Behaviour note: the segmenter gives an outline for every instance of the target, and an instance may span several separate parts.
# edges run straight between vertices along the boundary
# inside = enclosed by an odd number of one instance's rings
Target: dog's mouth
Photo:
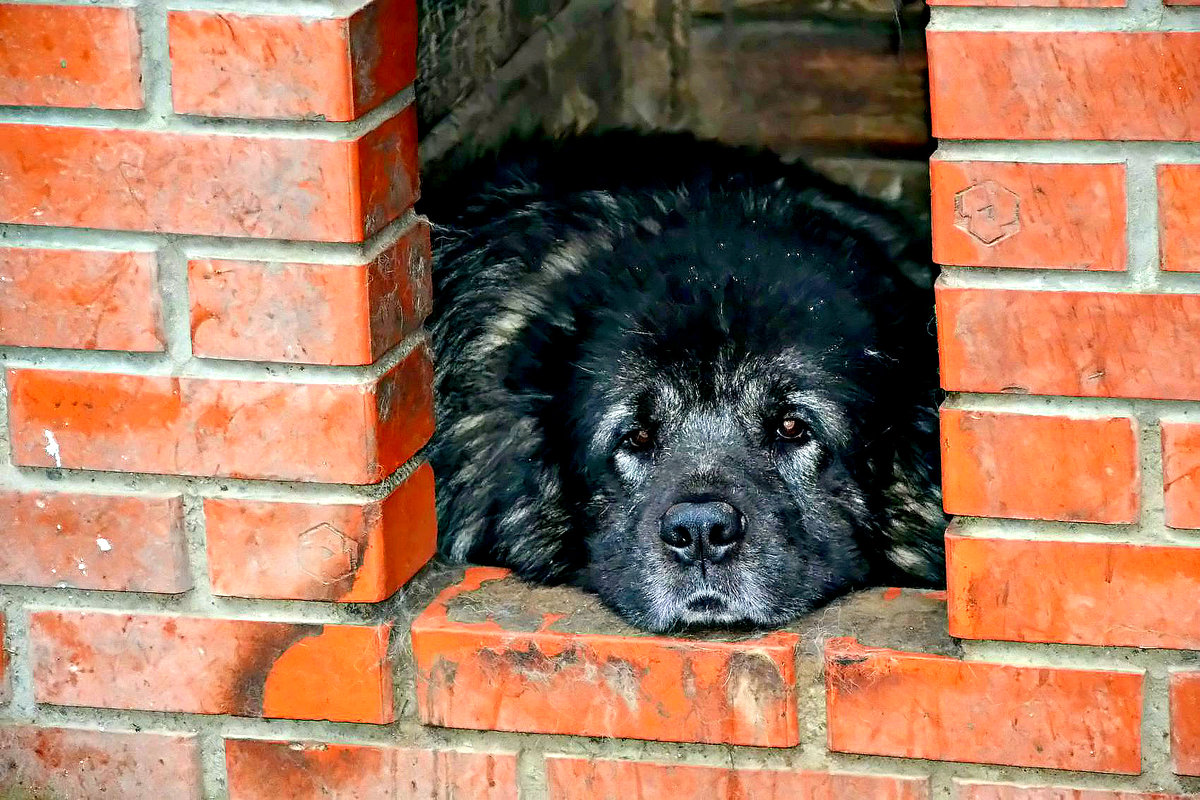
[[[693,613],[702,614],[718,614],[727,610],[727,606],[725,600],[718,596],[713,594],[700,594],[694,596],[687,601],[686,608]]]

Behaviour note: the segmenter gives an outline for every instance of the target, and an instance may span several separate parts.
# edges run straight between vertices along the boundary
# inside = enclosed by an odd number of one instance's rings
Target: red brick
[[[1162,420],[1161,425],[1165,520],[1167,525],[1174,528],[1200,528],[1200,424],[1192,424]]]
[[[139,109],[143,107],[139,61],[140,44],[133,10],[128,8],[0,3],[0,105],[20,105],[117,109]]]
[[[922,778],[768,769],[741,769],[617,760],[552,757],[546,759],[549,800],[623,800],[636,797],[640,800],[794,800],[926,800],[929,796],[928,781]]]
[[[342,798],[358,800],[399,800],[403,798],[436,798],[470,800],[518,800],[516,755],[512,754],[298,742],[281,742],[244,739],[227,739],[225,744],[230,800],[316,800],[320,798]]]
[[[33,248],[0,248],[0,345],[156,352],[165,350],[159,297],[156,284],[157,270],[155,254],[146,252],[116,252],[93,250],[56,250]]]
[[[105,798],[109,800],[198,800],[202,797],[198,742],[193,734],[166,734],[52,727],[16,726],[0,726],[0,778],[0,796],[8,798]]]
[[[1200,776],[1200,672],[1175,672],[1170,677],[1171,746],[1174,771],[1179,774]]]
[[[1078,418],[942,408],[941,415],[942,465],[944,505],[948,514],[1105,523],[1132,523],[1138,521],[1140,480],[1135,421],[1129,417]]]
[[[1172,794],[1117,791],[1041,786],[1021,786],[1009,784],[1001,784],[966,782],[956,780],[956,800],[1188,800],[1187,797]],[[1196,800],[1195,796],[1191,796],[1192,800]]]
[[[31,652],[36,700],[45,704],[262,717],[384,723],[393,721],[391,667],[387,650],[390,626],[355,626],[216,619],[90,611],[45,610],[31,613]]]
[[[415,110],[410,107],[357,140],[278,138],[15,124],[0,124],[0,222],[194,234],[353,242],[361,241],[401,215],[417,197]]]
[[[961,638],[1115,646],[1200,649],[1200,548],[1092,542],[1032,540],[958,535],[952,527],[946,538],[951,635]]]
[[[430,559],[436,550],[436,520],[432,469],[424,464],[386,499],[358,504],[338,504],[252,501],[218,498],[204,500],[209,569],[214,593],[218,595],[273,599],[332,600],[343,602],[378,602],[394,594]]]
[[[949,139],[1071,140],[1200,140],[1200,32],[1016,32],[930,31],[927,35],[930,65],[930,87],[934,136]]]
[[[0,536],[6,544],[0,551],[0,584],[169,593],[181,593],[191,588],[183,526],[182,504],[180,496],[125,496],[33,491],[0,490]]]
[[[445,727],[782,747],[799,743],[793,651],[800,637],[790,632],[774,632],[758,638],[732,642],[679,639],[651,636],[584,635],[550,629],[558,615],[536,613],[543,621],[537,629],[508,629],[492,617],[480,622],[453,620],[449,606],[455,598],[508,575],[505,570],[478,568],[468,571],[464,582],[445,591],[412,625],[412,643],[417,672],[418,713],[425,724]],[[569,698],[570,712],[564,713],[564,698]]]
[[[189,296],[194,354],[207,357],[345,365],[370,364],[418,327],[431,308],[431,261],[428,224],[421,222],[369,263],[353,265],[333,265],[205,259],[189,262]]]
[[[1200,165],[1195,164],[1158,165],[1157,174],[1159,197],[1160,265],[1163,270],[1171,271],[1200,272],[1200,202],[1196,199],[1200,191]]]
[[[828,747],[838,752],[1100,772],[1140,773],[1141,673],[966,662],[954,658],[863,647],[852,639],[836,638],[826,644]]]
[[[431,366],[427,349],[417,349],[374,383],[309,384],[18,369],[8,372],[13,459],[18,465],[160,473],[372,484],[392,473],[427,441],[432,431]]]
[[[373,0],[347,18],[317,18],[281,15],[248,15],[202,11],[172,11],[168,14],[174,109],[178,113],[257,118],[323,118],[336,121],[352,120],[376,107],[412,82],[416,73],[416,4],[410,0]]]
[[[954,287],[942,281],[937,286],[937,314],[942,386],[951,391],[1021,393],[1055,395],[1165,399],[1200,399],[1200,295],[1174,294],[1135,294],[1009,290]]]
[[[937,264],[990,267],[1029,267],[1110,271],[1126,268],[1124,164],[1053,164],[944,161],[936,158],[931,160],[933,251]]]

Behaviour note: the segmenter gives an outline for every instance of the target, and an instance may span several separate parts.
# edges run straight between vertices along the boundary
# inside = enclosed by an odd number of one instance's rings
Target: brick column
[[[432,431],[431,364],[421,324],[430,307],[429,231],[411,210],[418,188],[414,107],[416,9],[413,0],[233,2],[218,13],[199,4],[43,5],[0,2],[0,282],[0,347],[7,401],[0,429],[0,624],[7,656],[0,662],[0,795],[161,798],[303,796],[270,782],[275,749],[253,740],[281,736],[325,742],[348,735],[325,722],[267,724],[266,718],[384,725],[394,721],[392,612],[380,606],[425,564],[436,546],[432,477],[417,455]],[[455,756],[421,749],[372,750],[338,757],[382,760],[393,777],[435,782],[423,763]]]
[[[932,161],[934,258],[945,267],[936,292],[943,386],[951,393],[941,412],[945,506],[958,517],[947,538],[949,631],[965,640],[967,658],[1122,670],[1112,676],[1141,677],[1135,708],[1143,720],[1124,735],[1141,746],[1118,771],[1142,774],[1137,785],[1166,789],[1196,787],[1182,776],[1200,775],[1200,674],[1190,650],[1200,649],[1200,484],[1200,281],[1200,199],[1200,18],[1197,11],[1149,0],[937,1],[928,35],[934,132],[941,144]],[[960,788],[961,798],[1058,798],[1047,789],[1014,790],[978,784]],[[1114,695],[1092,692],[1081,712],[1112,718]],[[1062,649],[1052,644],[1090,645],[1089,649]]]

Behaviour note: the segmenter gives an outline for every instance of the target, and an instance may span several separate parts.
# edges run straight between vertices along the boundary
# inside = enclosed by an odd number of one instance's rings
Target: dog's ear
[[[846,187],[832,182],[805,168],[801,168],[805,184],[796,194],[797,206],[826,214],[873,244],[896,266],[900,277],[919,289],[931,289],[937,276],[937,267],[932,263],[931,240],[927,225],[886,204],[860,195]]]

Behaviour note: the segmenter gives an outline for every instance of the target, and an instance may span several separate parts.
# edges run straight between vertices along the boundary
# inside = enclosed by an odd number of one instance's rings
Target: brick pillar
[[[0,796],[149,798],[303,796],[263,781],[279,752],[253,740],[287,735],[324,743],[347,734],[326,722],[267,724],[267,718],[385,725],[394,721],[392,613],[380,606],[423,566],[436,547],[432,477],[417,455],[432,431],[431,364],[421,324],[430,307],[429,231],[411,210],[418,188],[414,107],[416,9],[413,0],[220,4],[231,13],[134,0],[119,6],[0,3],[0,263],[0,347],[7,401],[0,428],[0,624],[7,656],[0,658]],[[397,749],[336,756],[381,761],[398,781],[409,769],[418,783],[438,778],[419,765],[452,755]]]
[[[932,161],[934,258],[945,267],[936,292],[942,383],[950,394],[941,412],[945,508],[958,517],[947,537],[949,632],[965,641],[968,658],[1112,670],[1108,680],[1141,680],[1130,711],[1141,715],[1140,725],[1121,735],[1137,748],[1112,770],[1142,774],[1136,785],[1162,789],[1197,788],[1187,775],[1200,775],[1200,681],[1194,656],[1178,651],[1200,649],[1200,425],[1200,281],[1200,210],[1200,18],[1194,10],[1161,6],[1156,0],[938,0],[928,35],[934,134],[941,144]],[[1096,713],[1094,733],[1117,714],[1112,686],[1089,694],[1075,719]],[[961,789],[961,798],[1047,798],[1067,795],[975,785]],[[1072,761],[1078,751],[1045,766],[1098,770]],[[1054,644],[1091,645],[1083,650],[1047,647]],[[1022,783],[1072,783],[1039,778]]]

